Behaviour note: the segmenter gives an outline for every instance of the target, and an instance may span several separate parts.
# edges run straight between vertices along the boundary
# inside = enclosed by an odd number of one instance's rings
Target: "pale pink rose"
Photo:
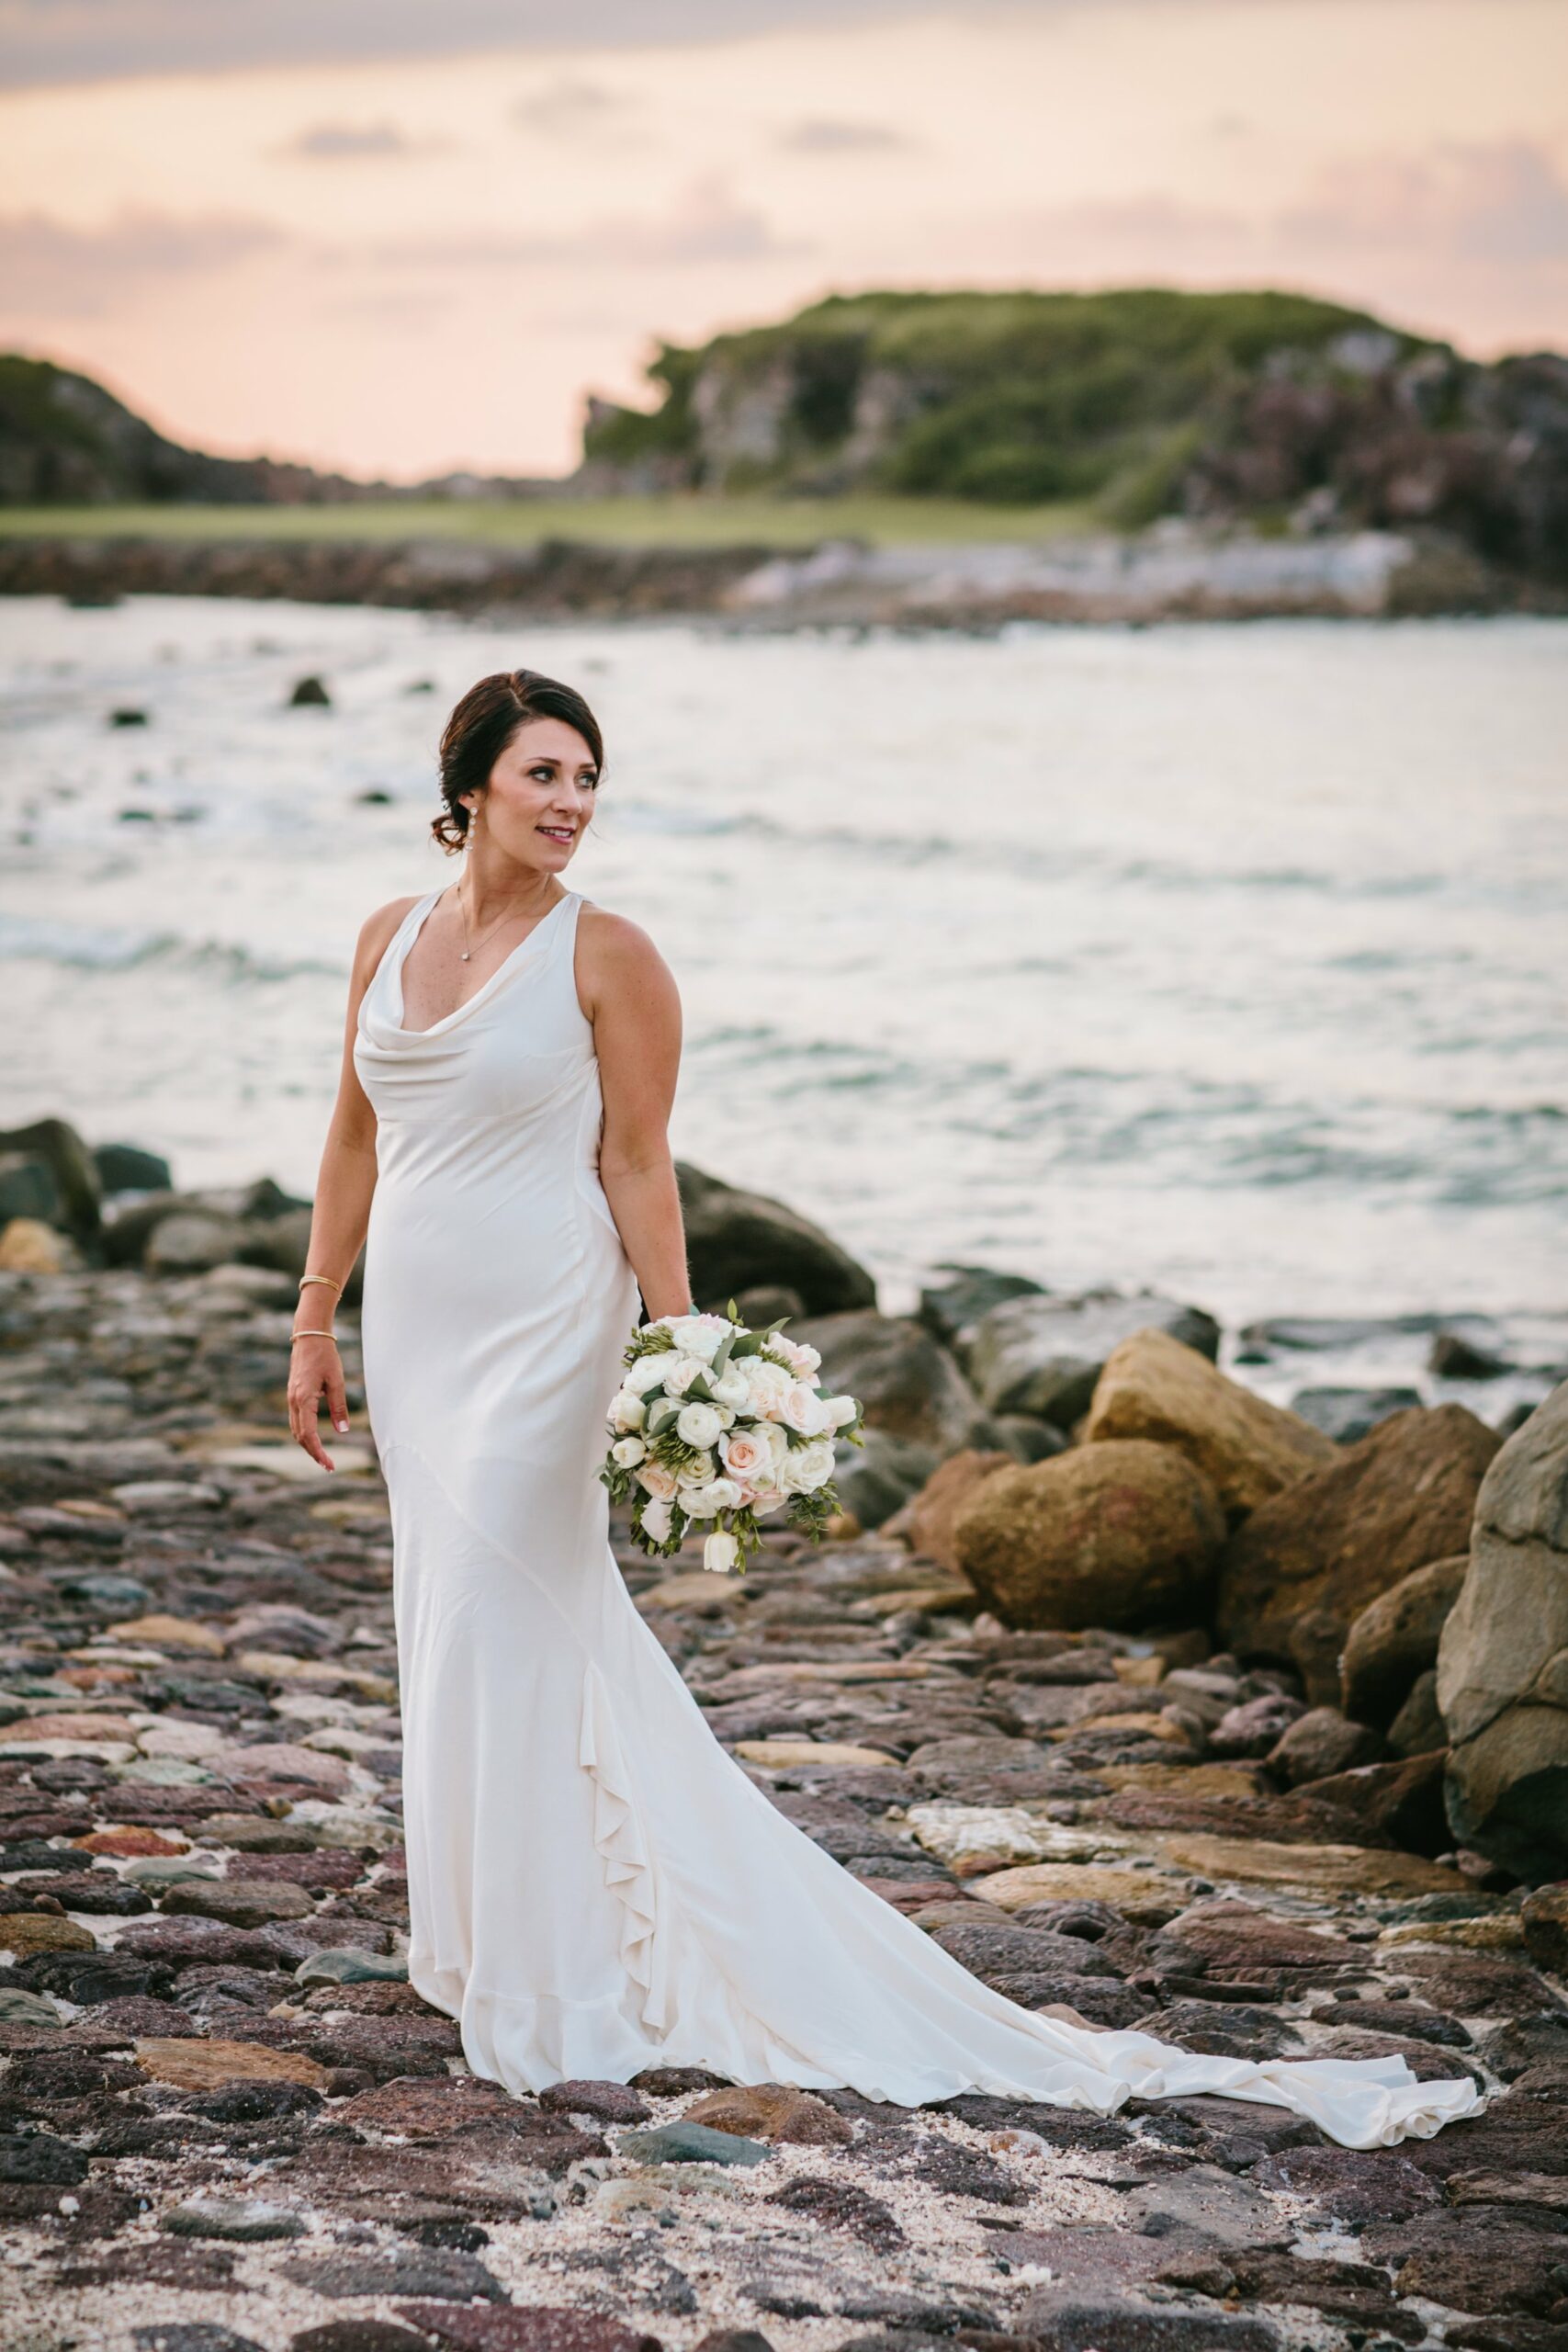
[[[814,1437],[826,1426],[822,1401],[813,1390],[795,1383],[783,1398],[778,1416],[781,1422],[806,1436]]]
[[[821,1361],[819,1351],[807,1343],[803,1343],[776,1333],[768,1343],[770,1351],[782,1358],[797,1378],[809,1380],[819,1368]]]
[[[649,1460],[637,1466],[637,1479],[649,1493],[660,1499],[672,1499],[676,1494],[678,1482],[673,1473],[665,1465],[656,1461]]]
[[[772,1458],[772,1449],[765,1439],[750,1430],[733,1430],[720,1443],[719,1450],[728,1473],[740,1481],[749,1479]]]

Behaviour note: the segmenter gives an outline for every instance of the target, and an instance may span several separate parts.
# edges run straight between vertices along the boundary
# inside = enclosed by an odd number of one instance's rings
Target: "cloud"
[[[1325,249],[1434,245],[1465,260],[1510,264],[1559,262],[1568,258],[1568,187],[1553,158],[1536,143],[1514,141],[1485,143],[1439,142],[1417,157],[1371,155],[1341,159],[1324,173],[1309,198],[1281,214],[1277,224],[1282,244]]]
[[[305,128],[276,152],[283,155],[310,161],[352,161],[401,158],[427,153],[446,142],[415,139],[395,124],[386,121],[360,125],[328,121]]]
[[[605,128],[607,119],[624,112],[629,102],[625,95],[579,76],[559,75],[552,82],[519,99],[512,110],[514,121],[532,133],[571,136]],[[625,135],[617,125],[617,139]]]
[[[95,315],[118,306],[118,299],[161,278],[187,279],[214,272],[288,242],[281,230],[249,216],[212,213],[181,218],[140,209],[127,209],[100,228],[79,229],[39,211],[0,218],[0,272],[12,312],[62,317]]]
[[[800,153],[829,154],[876,152],[912,147],[916,142],[907,135],[888,126],[821,118],[800,120],[779,133],[778,145]]]
[[[581,0],[567,13],[552,0],[0,0],[0,82],[16,87],[90,83],[143,74],[200,74],[254,66],[452,55],[491,50],[556,51],[723,41],[766,33],[953,15],[951,0]],[[970,0],[972,14],[1022,17],[1115,5],[1115,0]],[[1324,9],[1353,6],[1355,0],[1314,0]],[[1204,0],[1165,0],[1172,8],[1202,5]],[[1247,0],[1255,8],[1280,5],[1280,0]]]
[[[532,265],[569,263],[577,267],[678,268],[799,257],[813,249],[806,243],[780,238],[761,211],[738,200],[719,178],[710,177],[693,183],[661,220],[610,214],[563,234],[543,235],[482,232],[471,234],[381,242],[369,255],[383,267],[504,269]],[[358,252],[340,258],[360,260]]]

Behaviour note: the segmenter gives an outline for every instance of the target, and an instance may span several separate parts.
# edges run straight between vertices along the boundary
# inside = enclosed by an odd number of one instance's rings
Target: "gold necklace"
[[[476,944],[470,938],[468,919],[462,898],[460,884],[455,884],[454,888],[463,923],[466,945],[460,953],[460,960],[470,960],[475,944],[481,946],[514,915],[516,910],[508,910]]]

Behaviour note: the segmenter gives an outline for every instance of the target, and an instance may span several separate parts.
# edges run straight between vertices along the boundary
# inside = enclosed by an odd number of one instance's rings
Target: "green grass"
[[[1096,527],[1090,507],[1077,502],[1013,507],[937,497],[850,496],[821,500],[686,494],[667,497],[453,502],[372,501],[331,506],[125,505],[0,508],[0,537],[95,537],[131,536],[167,538],[386,541],[423,537],[521,547],[551,537],[610,546],[702,548],[746,544],[797,550],[830,537],[853,537],[884,546],[932,543],[1038,541]]]

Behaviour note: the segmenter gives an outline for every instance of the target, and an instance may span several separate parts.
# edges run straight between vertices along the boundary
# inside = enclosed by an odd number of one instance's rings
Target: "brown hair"
[[[572,687],[526,668],[481,677],[458,701],[445,725],[439,746],[440,789],[445,806],[430,828],[434,838],[448,854],[461,850],[468,829],[469,814],[461,796],[487,787],[493,765],[524,723],[538,718],[555,718],[577,730],[587,743],[596,768],[604,772],[603,741],[598,724],[585,699]]]

